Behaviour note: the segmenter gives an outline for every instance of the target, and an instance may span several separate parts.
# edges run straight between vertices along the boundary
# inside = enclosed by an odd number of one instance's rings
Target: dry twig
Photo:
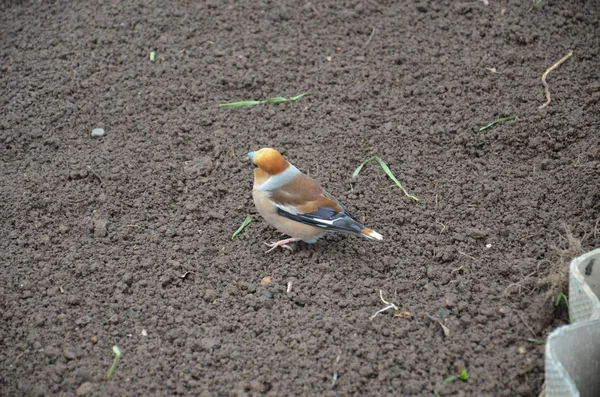
[[[375,27],[372,27],[372,31],[368,39],[365,43],[363,47],[366,48],[368,46],[372,39],[375,33]]]
[[[369,320],[373,320],[377,315],[388,310],[393,309],[396,311],[399,311],[399,308],[393,303],[386,301],[383,297],[383,295],[382,290],[379,291],[380,299],[386,306],[383,308],[377,311],[376,313],[369,317]]]
[[[520,313],[517,313],[518,316],[527,328],[532,334],[535,337],[533,338],[537,338],[537,336],[536,334],[521,315]]]
[[[100,184],[103,184],[103,180],[102,179],[99,175],[99,174],[94,171],[91,166],[88,165],[87,167],[92,174],[99,180]]]
[[[431,320],[438,323],[440,325],[445,336],[448,337],[450,336],[450,332],[449,328],[445,326],[442,322],[442,320],[438,318],[425,313],[425,316]]]
[[[551,103],[551,98],[548,83],[547,85],[546,79],[549,73],[555,69],[563,63],[573,55],[573,51],[570,51],[567,55],[562,58],[545,71],[541,78],[545,89],[546,98],[546,102],[538,107],[541,109],[544,108]]]
[[[306,3],[306,4],[316,15],[316,16],[320,18],[321,16],[319,12],[314,5],[310,2]]]

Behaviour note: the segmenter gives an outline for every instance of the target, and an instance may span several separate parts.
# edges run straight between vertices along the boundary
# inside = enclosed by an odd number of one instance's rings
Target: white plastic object
[[[590,397],[600,395],[600,248],[571,260],[569,275],[569,310],[571,325],[566,325],[555,330],[548,336],[545,352],[545,369],[546,397]]]

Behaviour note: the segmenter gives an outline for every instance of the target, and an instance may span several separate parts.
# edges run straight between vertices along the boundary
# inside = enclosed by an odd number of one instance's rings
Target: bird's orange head
[[[255,168],[255,175],[258,179],[259,176],[264,177],[268,177],[280,174],[287,169],[290,165],[277,150],[270,148],[263,148],[259,150],[247,153],[250,160]]]

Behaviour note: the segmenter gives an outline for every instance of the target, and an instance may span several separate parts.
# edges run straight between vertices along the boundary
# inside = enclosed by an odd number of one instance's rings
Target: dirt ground
[[[3,1],[0,6],[1,169],[0,386],[1,396],[163,396],[354,395],[377,396],[537,396],[544,380],[543,348],[527,339],[544,339],[551,330],[568,321],[566,309],[552,304],[559,291],[567,292],[565,269],[572,254],[600,246],[600,40],[600,1],[419,1],[192,1],[38,1]],[[383,243],[332,235],[313,245],[296,243],[294,252],[281,249],[266,255],[264,241],[282,237],[256,214],[251,197],[252,171],[244,154],[265,146],[276,147],[385,237]],[[375,164],[367,165],[356,179],[350,176],[361,161],[379,154],[420,204],[404,196]],[[302,94],[311,94],[295,102],[239,108],[217,108],[220,102]],[[545,109],[541,73],[570,51],[575,54],[547,77],[553,101]],[[103,380],[113,360],[112,345],[119,345],[123,356],[112,381]],[[382,306],[378,291],[400,307],[368,320]],[[510,114],[519,117],[478,133],[479,127]],[[233,241],[231,235],[249,213],[254,221]],[[467,368],[468,380],[443,381]],[[103,137],[90,136],[97,126],[106,129]]]

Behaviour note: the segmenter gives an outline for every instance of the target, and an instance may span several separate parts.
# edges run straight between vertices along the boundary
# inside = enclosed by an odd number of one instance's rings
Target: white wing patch
[[[272,201],[271,201],[276,207],[284,211],[293,215],[296,215],[300,213],[295,206],[279,204]]]

